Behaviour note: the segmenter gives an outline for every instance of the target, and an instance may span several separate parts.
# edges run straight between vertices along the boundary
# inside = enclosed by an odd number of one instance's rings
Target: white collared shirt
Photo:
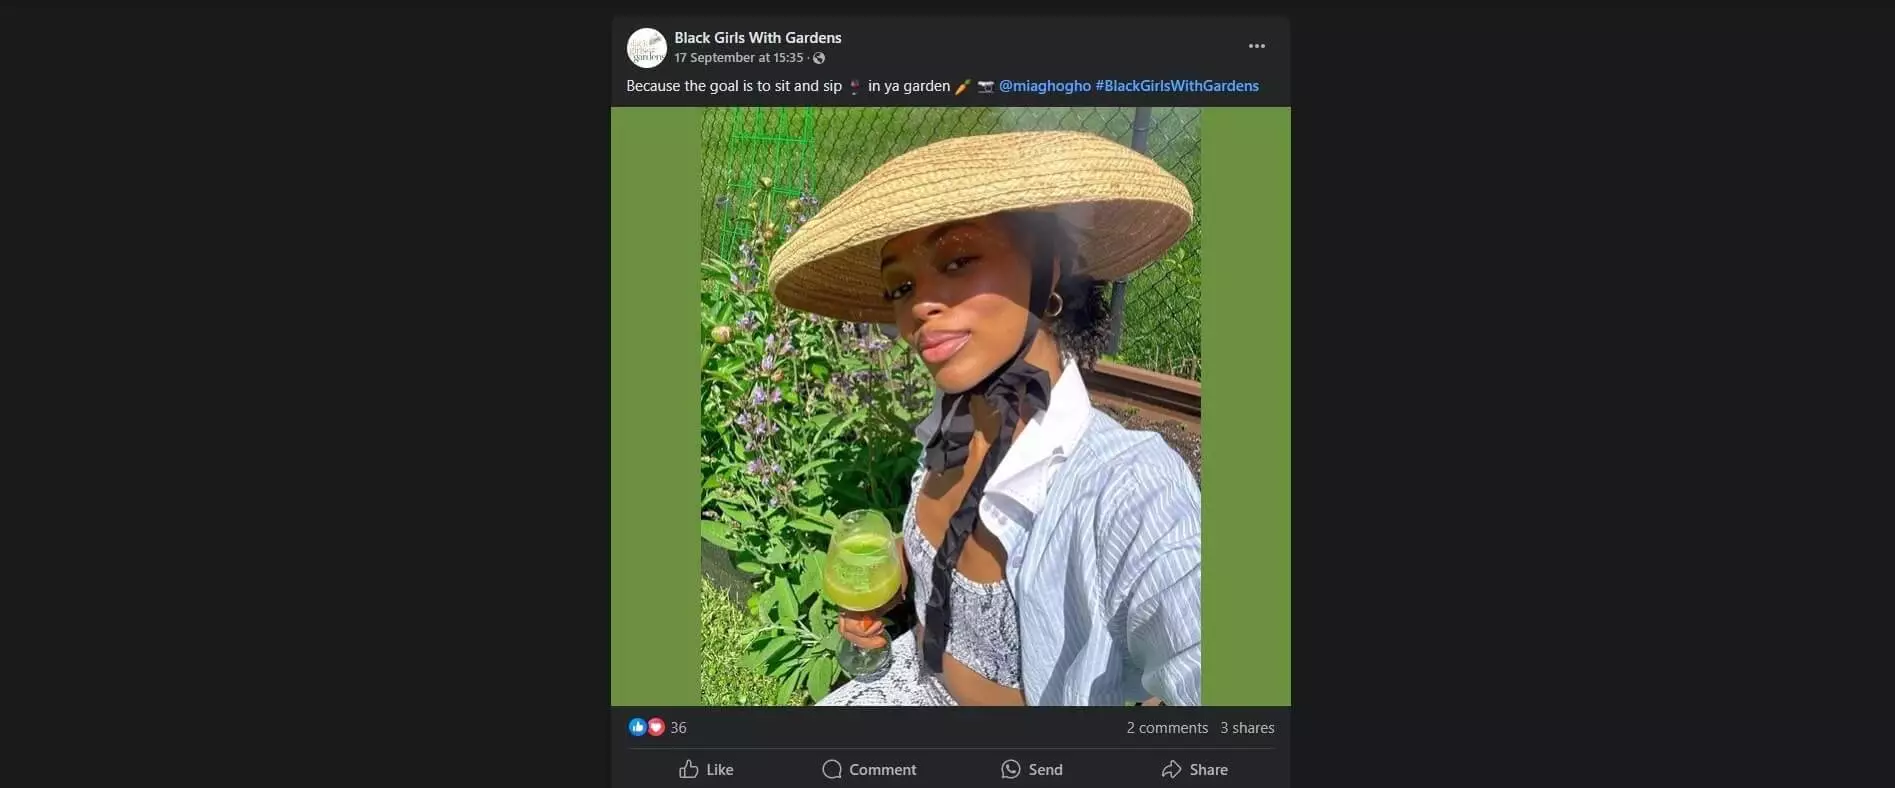
[[[1006,550],[1006,577],[1016,600],[1020,620],[1023,689],[1031,705],[1116,705],[1157,695],[1170,705],[1201,705],[1201,509],[1199,489],[1185,462],[1156,433],[1128,430],[1093,407],[1078,365],[1068,360],[1044,410],[1033,414],[990,480],[980,507],[981,522]],[[915,430],[923,444],[941,424],[943,397],[937,394],[933,411]],[[926,472],[925,461],[913,480],[917,495]]]

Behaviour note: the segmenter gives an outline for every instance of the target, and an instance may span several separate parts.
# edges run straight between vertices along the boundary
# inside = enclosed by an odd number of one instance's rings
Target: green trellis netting
[[[729,260],[748,228],[736,223],[732,202],[756,193],[764,177],[771,179],[768,207],[780,219],[787,201],[806,192],[826,201],[890,157],[943,138],[1003,131],[1038,129],[1082,130],[1097,133],[1142,150],[1185,182],[1195,202],[1199,200],[1199,110],[1192,108],[1003,108],[886,107],[806,108],[706,108],[702,118],[704,247]],[[1197,380],[1201,375],[1200,312],[1200,230],[1196,224],[1163,258],[1126,281],[1118,362]],[[1142,115],[1148,124],[1141,136],[1135,127]]]

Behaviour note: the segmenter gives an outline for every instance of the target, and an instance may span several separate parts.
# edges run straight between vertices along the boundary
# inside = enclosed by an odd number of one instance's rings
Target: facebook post
[[[1123,770],[1155,781],[1207,775],[1264,781],[1287,772],[1288,582],[1249,589],[1240,564],[1206,565],[1206,546],[1254,524],[1206,515],[1205,503],[1252,493],[1204,487],[1204,390],[1205,272],[1250,262],[1232,253],[1263,226],[1287,225],[1287,202],[1252,208],[1252,184],[1234,176],[1217,189],[1219,162],[1288,161],[1288,27],[1279,17],[1172,26],[1156,19],[625,18],[614,26],[613,110],[628,119],[663,108],[698,108],[689,149],[657,149],[614,136],[614,158],[696,157],[695,199],[698,290],[642,297],[698,299],[700,371],[697,456],[699,551],[655,560],[695,561],[700,568],[695,651],[702,709],[647,709],[614,687],[615,762],[622,773],[760,780],[777,767],[821,780],[875,777],[1091,780]],[[1069,725],[1013,715],[980,726],[926,707],[1093,707]],[[1220,603],[1282,612],[1208,635],[1204,599],[1232,586]],[[782,729],[717,707],[789,708],[831,727]],[[615,681],[636,687],[640,660],[666,659],[653,644],[612,653]],[[1279,706],[1218,699],[1216,686],[1282,686]],[[681,763],[670,755],[714,731],[731,750]],[[1003,734],[1067,749],[1005,758]],[[614,523],[614,539],[636,545],[646,530],[683,524]],[[872,741],[918,745],[872,758],[848,749]],[[1242,419],[1243,390],[1232,387],[1218,418]],[[615,261],[615,277],[679,261]],[[1288,562],[1287,518],[1269,565]],[[1261,138],[1248,129],[1259,119],[1284,133]],[[1222,748],[1180,759],[1176,747]]]

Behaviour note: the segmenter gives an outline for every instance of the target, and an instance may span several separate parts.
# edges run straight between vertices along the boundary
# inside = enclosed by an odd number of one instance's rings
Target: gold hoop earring
[[[1054,302],[1054,306],[1052,310],[1046,314],[1046,317],[1051,318],[1059,316],[1063,310],[1063,298],[1057,293],[1053,293],[1049,295]]]

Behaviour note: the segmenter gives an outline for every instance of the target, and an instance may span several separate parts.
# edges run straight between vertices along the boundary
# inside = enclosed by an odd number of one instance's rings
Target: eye
[[[949,260],[941,269],[945,271],[954,271],[977,260],[979,256],[973,255],[964,255]]]
[[[912,283],[905,282],[893,288],[886,290],[883,294],[884,299],[892,302],[906,296],[912,290]]]

